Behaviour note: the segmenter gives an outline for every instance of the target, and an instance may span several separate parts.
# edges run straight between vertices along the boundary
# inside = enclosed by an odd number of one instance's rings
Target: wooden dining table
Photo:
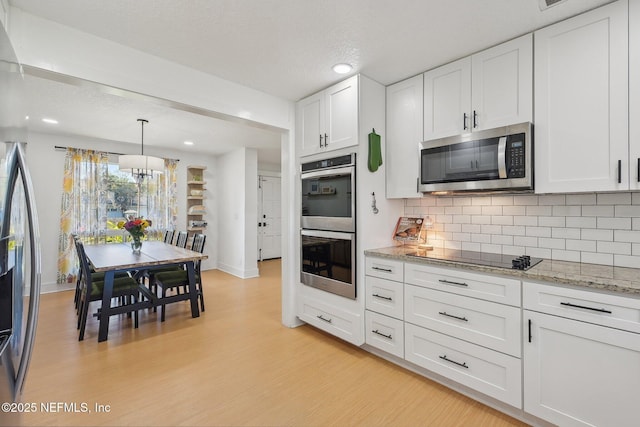
[[[105,272],[105,278],[101,309],[99,317],[99,329],[98,342],[106,341],[108,337],[109,320],[110,316],[141,309],[153,307],[178,301],[190,300],[193,319],[200,316],[199,312],[195,273],[195,262],[206,259],[207,255],[159,241],[144,241],[140,254],[133,253],[130,244],[105,244],[85,245],[85,252],[90,264],[96,272]],[[140,284],[140,290],[144,298],[134,304],[123,306],[111,306],[115,273],[121,272],[151,270],[154,268],[174,266],[185,265],[188,273],[189,283],[188,288],[189,292],[165,297],[159,297],[151,292],[146,286]]]

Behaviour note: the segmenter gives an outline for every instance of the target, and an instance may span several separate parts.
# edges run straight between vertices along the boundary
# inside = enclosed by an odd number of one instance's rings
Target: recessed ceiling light
[[[352,69],[353,68],[350,64],[344,63],[339,63],[341,64],[337,64],[332,67],[334,71],[335,72],[339,74],[344,74],[349,73]]]
[[[194,145],[194,142],[190,141],[184,141],[184,145]]]
[[[54,119],[48,118],[43,118],[42,121],[46,123],[53,124],[58,124],[58,121]]]

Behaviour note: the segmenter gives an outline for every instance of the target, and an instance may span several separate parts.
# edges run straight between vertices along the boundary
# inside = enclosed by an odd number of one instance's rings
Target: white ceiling
[[[331,65],[346,61],[354,66],[354,73],[362,73],[383,84],[387,85],[605,3],[611,0],[568,0],[541,12],[538,0],[172,0],[10,0],[11,5],[27,12],[241,84],[290,100],[297,100],[344,78],[332,72]],[[127,141],[136,139],[136,108],[125,100],[108,99],[104,104],[83,110],[82,103],[98,95],[76,88],[72,94],[77,100],[58,101],[68,87],[45,89],[41,85],[39,95],[46,93],[59,98],[49,101],[68,115],[70,120],[84,123],[72,125],[88,133],[92,123],[109,118],[112,139]],[[178,129],[199,130],[195,137],[206,137],[208,142],[197,149],[206,149],[220,132],[227,142],[261,139],[279,143],[279,135],[259,129],[248,130],[235,124],[229,129],[193,114],[150,108],[150,119],[149,138],[156,122],[175,120],[176,129],[174,144],[181,144],[184,139]],[[125,138],[124,134],[129,132],[117,110],[127,111],[133,134]],[[94,109],[102,115],[91,117]]]

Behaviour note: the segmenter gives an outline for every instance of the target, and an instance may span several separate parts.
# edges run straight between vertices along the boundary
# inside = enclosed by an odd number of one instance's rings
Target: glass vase
[[[131,244],[133,254],[140,254],[141,252],[142,245],[142,241],[140,237],[134,236]]]

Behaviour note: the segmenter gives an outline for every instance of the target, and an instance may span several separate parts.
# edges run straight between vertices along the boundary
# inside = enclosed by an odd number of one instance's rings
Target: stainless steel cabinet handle
[[[438,314],[448,317],[449,317],[463,321],[468,322],[468,320],[466,317],[462,317],[454,315],[449,314],[446,312],[438,312]]]
[[[610,314],[612,313],[612,311],[600,308],[596,308],[585,306],[574,304],[567,302],[560,302],[560,304],[566,306],[570,307],[577,308],[585,309],[598,312]]]
[[[640,158],[638,158],[637,161],[637,182],[640,182]]]
[[[321,315],[318,315],[317,318],[319,318],[319,319],[328,323],[332,323],[332,319],[329,318],[329,319],[326,318]]]
[[[387,269],[374,266],[371,268],[374,270],[382,271],[390,273],[394,272],[393,271],[392,269]]]
[[[622,165],[622,161],[620,160],[618,160],[618,183],[621,183],[621,179],[622,169],[621,171]]]
[[[390,301],[392,301],[394,300],[390,297],[383,296],[378,294],[374,294],[371,296],[378,298]]]
[[[470,366],[466,365],[466,362],[461,363],[448,358],[446,355],[443,355],[438,357],[446,361],[468,369],[469,367]]]
[[[463,113],[463,130],[467,130],[468,129],[467,122],[467,114],[465,113]]]
[[[476,110],[473,110],[473,128],[477,128],[478,127],[477,118],[477,114]]]
[[[451,281],[443,279],[439,279],[439,281],[440,283],[449,284],[455,285],[468,287],[469,285],[465,283]]]
[[[324,146],[327,147],[328,145],[328,136],[326,132],[324,135],[324,139],[325,141]]]
[[[392,339],[392,335],[391,334],[387,335],[382,333],[377,330],[372,330],[372,333],[379,335],[388,339]]]
[[[322,143],[323,137],[321,133],[319,136],[319,145],[322,149],[323,145],[323,141]]]

